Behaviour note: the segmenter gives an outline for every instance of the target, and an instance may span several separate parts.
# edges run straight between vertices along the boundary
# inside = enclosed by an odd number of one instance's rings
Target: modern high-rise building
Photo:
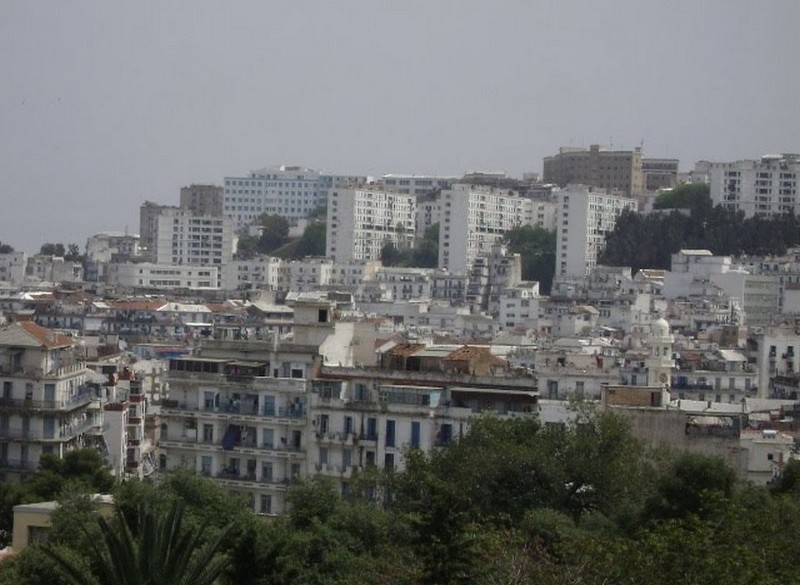
[[[602,189],[621,192],[630,197],[637,197],[643,195],[645,182],[641,149],[637,147],[633,150],[614,150],[594,144],[588,150],[584,148],[561,147],[557,155],[545,157],[543,167],[543,182],[548,183],[556,183],[562,187],[571,184],[582,184]]]
[[[597,257],[604,246],[606,234],[614,229],[617,218],[626,209],[637,210],[637,201],[632,198],[610,194],[603,190],[581,185],[571,185],[558,193],[556,272],[558,276],[587,276],[597,264]]]
[[[532,223],[533,204],[531,200],[519,196],[507,190],[459,184],[441,193],[441,217],[439,247],[439,267],[453,273],[468,274],[476,257],[489,254],[495,244],[501,243],[506,232],[514,228]]]
[[[158,216],[153,252],[155,262],[161,264],[193,265],[204,266],[222,264],[232,259],[233,230],[229,220],[219,217],[197,215],[186,209],[164,209]]]
[[[235,230],[239,231],[254,221],[262,214],[279,215],[293,223],[308,216],[318,208],[326,205],[328,193],[331,189],[366,182],[366,177],[360,176],[325,175],[317,171],[299,166],[282,165],[253,171],[246,177],[226,177],[224,181],[224,215],[233,221]]]
[[[709,163],[710,187],[710,195],[713,203],[723,205],[729,209],[737,211],[743,211],[746,217],[759,216],[770,217],[789,213],[800,214],[800,199],[798,199],[798,178],[800,178],[800,154],[783,154],[779,155],[765,155],[759,160],[744,160],[727,163]]]
[[[190,186],[181,188],[180,195],[180,207],[189,210],[198,215],[204,215],[218,217],[223,217],[224,201],[224,191],[222,187],[214,185],[202,184],[191,184]]]
[[[416,196],[408,194],[401,194],[377,185],[369,185],[353,189],[336,189],[331,192],[327,211],[326,242],[326,256],[333,258],[336,263],[380,259],[383,246],[390,242],[398,248],[409,248],[413,246],[416,233]]]

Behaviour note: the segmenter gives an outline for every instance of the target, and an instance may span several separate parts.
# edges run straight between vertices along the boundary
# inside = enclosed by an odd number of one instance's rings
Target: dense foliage
[[[800,536],[800,463],[790,462],[776,486],[750,486],[737,483],[734,472],[718,458],[697,454],[647,451],[632,435],[628,423],[617,415],[579,408],[575,424],[543,426],[534,419],[477,419],[468,435],[428,454],[413,450],[405,454],[406,470],[392,473],[372,469],[350,479],[345,496],[338,485],[319,478],[297,482],[289,490],[290,515],[268,519],[251,514],[248,504],[206,479],[182,471],[165,476],[160,483],[130,482],[115,486],[118,520],[100,523],[90,502],[72,492],[64,492],[47,547],[66,562],[61,564],[37,545],[0,565],[0,584],[73,583],[63,565],[74,566],[87,575],[102,575],[110,556],[90,552],[120,541],[128,525],[130,547],[117,553],[115,563],[128,563],[141,557],[139,548],[157,537],[141,538],[155,527],[142,522],[142,510],[150,510],[171,526],[176,505],[184,512],[176,533],[195,536],[195,555],[182,555],[183,560],[206,558],[223,571],[219,583],[321,584],[326,583],[380,584],[535,583],[629,584],[652,583],[734,584],[798,582],[793,551]]]
[[[10,244],[4,243],[0,240],[0,254],[5,254],[14,252],[14,248]]]
[[[670,269],[671,255],[682,249],[708,249],[716,255],[767,255],[784,253],[787,248],[800,244],[800,221],[793,215],[789,214],[772,219],[757,217],[745,218],[743,213],[729,210],[721,206],[712,206],[707,186],[688,185],[659,196],[655,207],[671,212],[643,215],[629,211],[623,212],[618,219],[613,231],[606,235],[606,246],[598,260],[600,264],[631,267],[635,271],[642,268]]]
[[[422,237],[417,240],[413,248],[401,249],[390,242],[386,243],[381,250],[381,261],[384,266],[434,268],[438,267],[439,232],[440,224],[436,223],[426,229]]]
[[[544,294],[549,294],[555,270],[556,242],[556,233],[540,228],[527,225],[519,227],[506,232],[505,239],[510,253],[520,253],[522,262],[522,279],[530,281],[539,281],[540,291]]]

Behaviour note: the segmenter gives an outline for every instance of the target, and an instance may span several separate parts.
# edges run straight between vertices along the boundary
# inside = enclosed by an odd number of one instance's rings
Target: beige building
[[[545,157],[543,167],[543,182],[548,183],[556,183],[563,187],[571,183],[578,183],[611,191],[620,191],[631,197],[638,197],[644,193],[644,182],[643,161],[640,148],[623,151],[615,151],[599,145],[591,145],[589,149],[582,148],[562,147],[557,155]]]
[[[674,188],[678,183],[678,173],[679,159],[653,158],[644,158],[642,161],[642,167],[644,178],[644,187],[646,191],[656,191],[667,188]]]

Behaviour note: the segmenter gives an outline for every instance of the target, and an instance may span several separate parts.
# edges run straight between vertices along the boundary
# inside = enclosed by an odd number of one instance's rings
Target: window
[[[420,423],[416,421],[412,421],[411,426],[411,446],[415,448],[420,448]]]
[[[264,514],[272,514],[272,500],[271,495],[260,495],[260,504],[259,513]]]
[[[384,459],[384,468],[388,471],[393,471],[395,463],[395,455],[392,453],[386,453]]]
[[[395,429],[396,425],[394,420],[386,420],[386,426],[385,447],[395,447]]]

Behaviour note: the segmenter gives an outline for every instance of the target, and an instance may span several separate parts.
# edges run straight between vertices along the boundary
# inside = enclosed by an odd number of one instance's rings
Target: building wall
[[[613,151],[597,145],[592,145],[589,149],[561,147],[558,154],[544,159],[543,171],[543,181],[558,184],[562,187],[572,184],[583,184],[611,191],[619,191],[630,197],[639,197],[644,192],[644,180],[641,151],[638,147],[632,151]]]
[[[400,249],[412,247],[416,234],[416,198],[411,195],[396,193],[382,189],[370,189],[365,187],[357,189],[338,189],[331,192],[328,213],[326,248],[326,256],[333,258],[336,263],[343,262],[379,260],[383,246],[390,242]]]
[[[746,217],[757,215],[768,217],[792,212],[796,215],[800,212],[800,199],[798,199],[798,179],[800,175],[800,155],[767,155],[758,160],[746,160],[724,163],[713,163],[709,164],[710,182],[710,195],[713,203],[723,205],[732,210],[743,211]]]
[[[132,288],[145,288],[169,290],[178,289],[197,289],[214,290],[218,288],[220,268],[216,266],[200,266],[146,263],[120,263],[109,265],[107,283]]]
[[[533,205],[531,200],[520,197],[507,190],[467,185],[456,185],[451,189],[442,192],[442,221],[440,225],[439,256],[439,268],[454,273],[467,274],[477,256],[489,254],[493,246],[502,242],[506,232],[514,228],[531,223]]]
[[[587,276],[597,264],[597,258],[605,243],[605,235],[614,229],[615,221],[625,209],[636,210],[636,200],[629,198],[610,194],[580,185],[572,185],[558,193],[556,268],[555,273],[561,276]]]
[[[187,187],[182,187],[180,191],[180,207],[191,211],[195,214],[216,217],[222,217],[224,209],[224,192],[223,187],[214,185],[194,184]]]

